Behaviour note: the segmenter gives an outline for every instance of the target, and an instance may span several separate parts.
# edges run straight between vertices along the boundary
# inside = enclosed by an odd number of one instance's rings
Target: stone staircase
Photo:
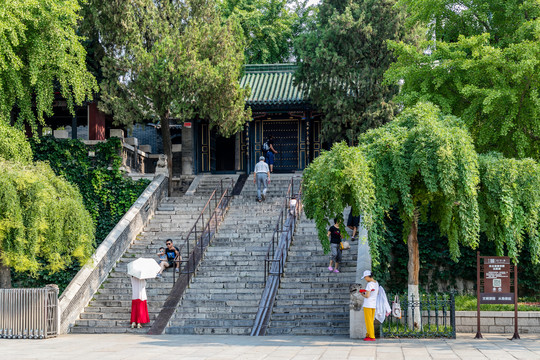
[[[340,267],[340,273],[332,273],[327,271],[330,255],[325,255],[317,236],[317,232],[314,222],[307,220],[303,214],[302,219],[298,224],[294,239],[290,248],[285,268],[285,273],[281,283],[266,334],[271,335],[349,335],[349,285],[355,282],[358,241],[352,242],[348,239],[352,249],[343,252],[343,258]]]
[[[257,311],[264,285],[264,260],[270,240],[278,218],[279,208],[283,203],[291,175],[273,175],[265,202],[259,203],[255,200],[256,188],[251,174],[241,194],[233,199],[227,216],[209,247],[192,283],[185,293],[176,311],[164,332],[168,334],[249,334]]]
[[[180,247],[181,241],[192,227],[216,185],[216,179],[208,178],[201,181],[202,188],[192,196],[170,197],[162,200],[154,216],[116,265],[75,324],[71,331],[73,333],[122,333],[127,332],[146,333],[159,313],[173,286],[173,269],[167,269],[163,274],[163,278],[147,280],[147,291],[149,315],[151,322],[140,329],[129,329],[130,324],[131,304],[131,285],[130,278],[126,273],[128,263],[140,257],[144,257],[157,259],[156,253],[160,247],[164,246],[165,240],[170,238],[176,246]],[[182,248],[182,257],[187,258],[187,250]]]

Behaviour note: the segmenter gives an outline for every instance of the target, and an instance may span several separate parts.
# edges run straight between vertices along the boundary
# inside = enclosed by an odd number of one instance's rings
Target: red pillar
[[[105,114],[97,108],[97,103],[93,102],[93,103],[88,104],[88,118],[89,136],[89,140],[105,140]]]

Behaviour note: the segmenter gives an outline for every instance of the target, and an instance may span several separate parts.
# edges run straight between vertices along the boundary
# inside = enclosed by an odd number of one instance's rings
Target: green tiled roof
[[[240,82],[241,87],[249,85],[251,89],[251,93],[246,102],[247,105],[256,106],[287,105],[295,105],[307,102],[307,100],[302,92],[293,84],[294,74],[296,66],[292,64],[273,64],[269,65],[245,65],[245,73]]]

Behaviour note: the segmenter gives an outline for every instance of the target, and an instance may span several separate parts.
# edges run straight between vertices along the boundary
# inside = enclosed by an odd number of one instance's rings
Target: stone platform
[[[434,359],[518,359],[535,360],[540,359],[540,335],[525,335],[519,341],[509,341],[506,337],[498,335],[489,335],[483,340],[474,340],[470,334],[459,334],[456,340],[380,340],[368,343],[339,336],[272,336],[260,337],[236,336],[162,335],[158,336],[117,334],[98,335],[92,334],[70,334],[46,340],[0,340],[1,360],[53,359],[57,360],[88,359],[111,360],[127,359],[132,360],[143,359],[222,360],[235,359],[250,360],[302,360],[329,359],[333,360],[348,359],[354,360],[373,359],[387,359],[392,360],[409,359],[413,360]]]

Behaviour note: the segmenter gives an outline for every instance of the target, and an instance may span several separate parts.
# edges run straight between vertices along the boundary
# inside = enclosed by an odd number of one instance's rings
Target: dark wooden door
[[[294,119],[282,120],[263,120],[263,138],[266,139],[269,135],[273,135],[275,140],[274,148],[279,152],[275,156],[274,171],[279,172],[292,172],[298,170],[299,166],[299,158],[298,154],[299,142],[299,121]]]

